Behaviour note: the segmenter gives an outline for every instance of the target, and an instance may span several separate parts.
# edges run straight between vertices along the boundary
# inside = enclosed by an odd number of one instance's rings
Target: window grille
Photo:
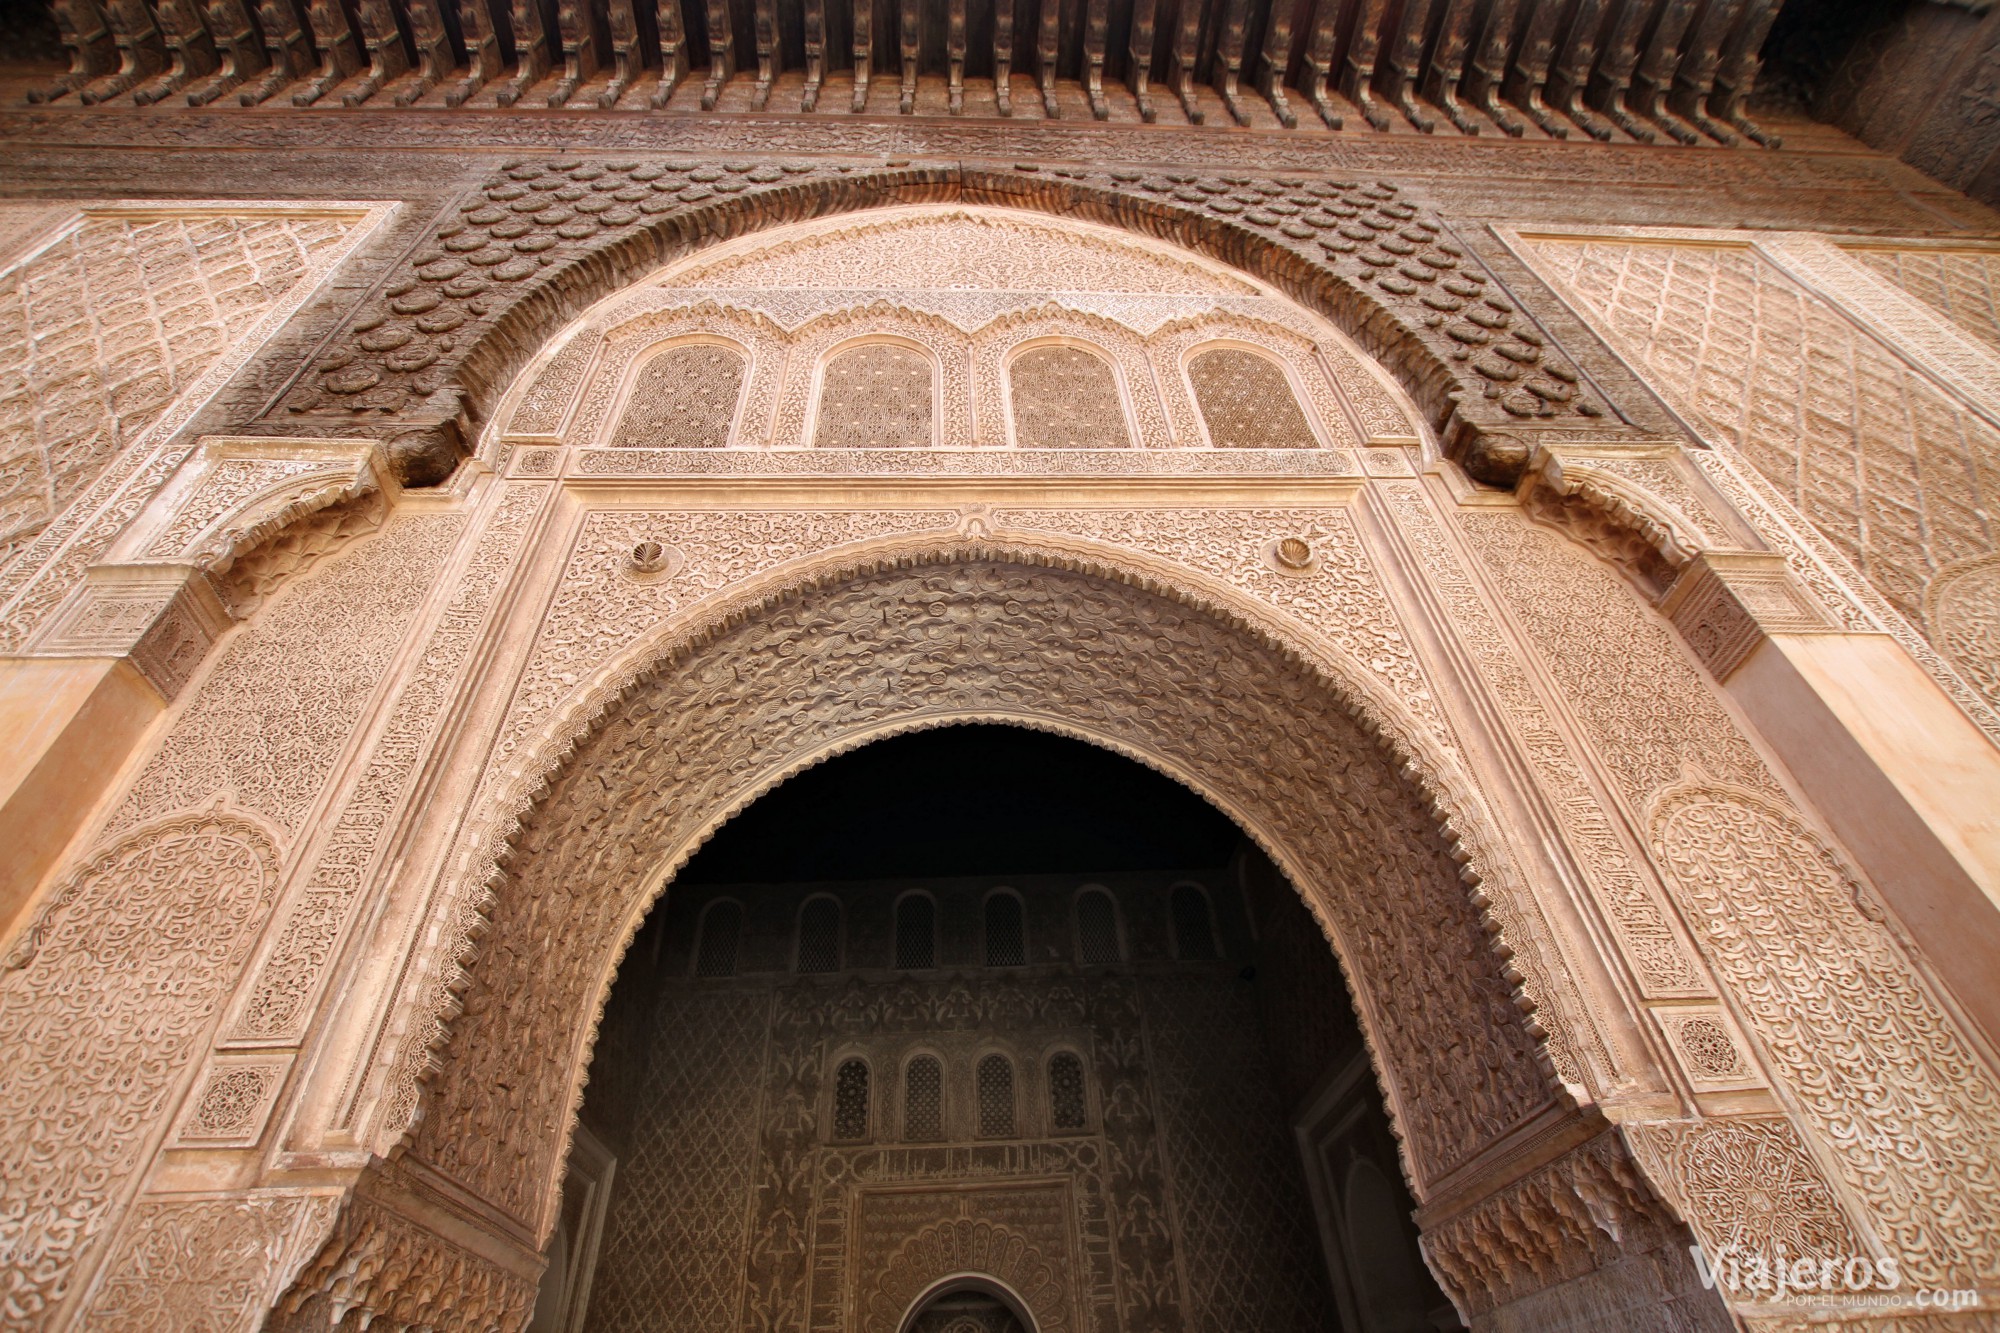
[[[727,445],[738,404],[745,371],[745,358],[734,350],[714,344],[691,344],[670,348],[654,356],[641,367],[612,442],[614,448],[715,448]]]
[[[936,966],[935,907],[931,900],[921,895],[912,895],[903,899],[897,906],[896,939],[896,968],[906,970],[928,969]]]
[[[868,1138],[870,1107],[870,1072],[867,1064],[861,1059],[850,1059],[839,1065],[835,1080],[833,1122],[833,1137],[840,1141],[858,1141]]]
[[[1218,954],[1208,899],[1199,889],[1191,885],[1180,885],[1173,890],[1171,904],[1178,958],[1185,960],[1214,960]]]
[[[1212,444],[1218,448],[1317,448],[1318,442],[1281,367],[1261,355],[1235,348],[1220,348],[1198,354],[1188,365],[1188,374]]]
[[[1113,367],[1100,356],[1078,347],[1054,345],[1032,348],[1012,360],[1009,373],[1016,442],[1022,448],[1058,449],[1128,447],[1131,443]]]
[[[1020,900],[1008,893],[996,893],[987,899],[985,907],[985,962],[990,967],[1023,966],[1026,962],[1026,946],[1023,910]]]
[[[976,1074],[979,1136],[991,1138],[1008,1138],[1014,1136],[1014,1076],[1012,1064],[1006,1057],[996,1053],[987,1055],[979,1062]]]
[[[932,442],[935,401],[933,363],[926,353],[897,344],[876,342],[841,352],[826,364],[813,444],[822,448],[896,448],[929,446]]]
[[[797,969],[803,973],[830,972],[840,969],[840,953],[841,906],[836,900],[829,898],[815,898],[806,904],[800,914],[797,954]]]
[[[1120,960],[1115,907],[1109,894],[1101,890],[1089,890],[1077,897],[1075,909],[1079,949],[1082,963],[1112,963]]]
[[[742,926],[742,909],[738,904],[726,901],[713,904],[703,917],[696,963],[696,976],[706,978],[732,977],[737,971],[739,944]]]
[[[909,1062],[905,1070],[904,1138],[923,1142],[943,1138],[942,1115],[942,1066],[935,1057],[919,1056]]]
[[[1059,1052],[1051,1058],[1048,1068],[1048,1080],[1051,1110],[1051,1126],[1058,1130],[1085,1129],[1087,1116],[1083,1065],[1078,1056],[1069,1052]]]

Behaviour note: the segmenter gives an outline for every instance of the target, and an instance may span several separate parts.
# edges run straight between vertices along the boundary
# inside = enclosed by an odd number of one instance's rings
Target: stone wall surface
[[[519,1326],[532,1299],[606,986],[648,902],[717,823],[802,765],[889,732],[970,716],[1064,730],[1141,758],[1208,795],[1273,855],[1336,945],[1400,1137],[1433,1271],[1478,1327],[1721,1325],[1681,1245],[1903,1263],[1902,1317],[1920,1285],[2000,1297],[2000,1094],[1976,985],[1930,956],[1910,888],[1862,872],[1841,815],[1807,797],[1738,675],[1797,641],[1892,644],[1971,740],[1931,736],[1974,794],[1990,776],[1995,668],[1993,214],[1844,138],[1755,151],[944,119],[441,113],[0,111],[8,234],[15,331],[5,649],[46,662],[142,658],[182,625],[158,714],[4,941],[0,1059],[25,1070],[0,1096],[0,1251],[5,1320],[32,1328],[141,1327]],[[1293,392],[1297,426],[1259,442],[1231,378],[1186,370],[1211,343]],[[859,426],[815,449],[835,357],[866,345],[903,349],[834,384]],[[1725,1293],[1737,1317],[1786,1328],[1847,1317],[1751,1288]],[[1124,428],[1053,434],[1036,392],[1083,393]],[[1020,251],[1004,268],[948,265],[968,234]],[[1988,844],[1924,808],[1974,882]],[[871,447],[926,399],[930,444]],[[1893,756],[1871,753],[1882,802],[1917,798]],[[671,433],[644,434],[651,403],[696,400]],[[690,396],[730,353],[740,386]],[[1043,375],[1036,347],[1092,358]]]

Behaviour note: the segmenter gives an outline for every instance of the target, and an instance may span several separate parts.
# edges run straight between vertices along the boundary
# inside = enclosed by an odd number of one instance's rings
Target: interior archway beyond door
[[[1020,1301],[998,1284],[975,1274],[946,1282],[917,1300],[898,1333],[1039,1333],[1037,1326]]]
[[[576,744],[516,836],[452,1038],[410,1148],[424,1162],[544,1234],[598,1013],[625,942],[670,874],[722,820],[797,769],[879,737],[958,720],[1011,721],[1094,741],[1177,778],[1229,814],[1275,857],[1329,931],[1354,985],[1390,1105],[1403,1132],[1417,1192],[1551,1105],[1554,1089],[1448,839],[1410,771],[1352,712],[1354,694],[1243,623],[1046,552],[962,549],[826,573],[662,650],[653,669]]]

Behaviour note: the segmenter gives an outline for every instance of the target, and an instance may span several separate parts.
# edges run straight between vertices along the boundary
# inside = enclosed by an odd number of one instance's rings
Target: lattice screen
[[[1047,346],[1031,349],[1012,360],[1009,375],[1016,442],[1022,448],[1068,449],[1131,446],[1113,367],[1101,356],[1074,346]]]
[[[1079,895],[1075,907],[1078,941],[1082,961],[1086,963],[1112,963],[1120,961],[1120,954],[1115,909],[1109,894],[1099,890],[1092,890]]]
[[[1026,945],[1022,903],[1010,894],[996,893],[987,899],[985,907],[985,961],[988,966],[1021,966],[1026,964]]]
[[[870,1072],[867,1064],[859,1059],[850,1059],[841,1064],[836,1074],[833,1122],[833,1137],[841,1141],[856,1141],[866,1139],[869,1131],[870,1093]]]
[[[739,402],[746,363],[742,354],[724,346],[703,343],[674,346],[652,357],[643,364],[612,441],[614,447],[651,448],[713,448],[727,445]]]
[[[696,966],[696,975],[705,978],[727,977],[735,974],[743,914],[740,905],[725,901],[713,905],[703,917]]]
[[[934,372],[930,358],[920,351],[897,344],[868,344],[839,353],[826,364],[814,441],[819,448],[921,447],[931,445],[936,412]]]
[[[905,1070],[904,1109],[904,1137],[909,1140],[931,1141],[943,1138],[942,1095],[942,1065],[935,1057],[921,1056],[910,1061]]]
[[[1081,1060],[1074,1053],[1060,1052],[1051,1058],[1048,1068],[1051,1126],[1059,1130],[1085,1129],[1087,1118],[1084,1072]]]
[[[802,973],[829,972],[838,970],[840,965],[841,907],[837,900],[830,898],[816,898],[807,903],[800,914],[797,954],[797,968]]]
[[[936,966],[935,908],[930,899],[917,895],[903,898],[896,908],[896,967],[905,970],[927,969]]]
[[[1007,1058],[996,1053],[981,1058],[976,1071],[978,1124],[979,1136],[989,1138],[1011,1138],[1015,1133],[1014,1078],[1013,1066]]]
[[[1319,444],[1282,368],[1263,356],[1239,348],[1219,348],[1198,354],[1189,364],[1188,374],[1213,446],[1220,448],[1316,448]]]

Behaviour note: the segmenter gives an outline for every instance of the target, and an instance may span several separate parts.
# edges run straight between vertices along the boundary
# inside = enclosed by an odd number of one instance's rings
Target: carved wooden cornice
[[[878,81],[903,116],[968,113],[968,85],[992,81],[975,114],[1017,115],[1015,73],[1028,80],[1036,118],[1075,115],[1230,126],[1321,124],[1331,129],[1718,145],[1776,142],[1744,113],[1781,0],[1415,0],[1396,6],[1384,0],[1200,0],[1173,10],[1148,0],[1121,7],[1097,0],[1070,9],[1042,0],[1023,11],[991,0],[899,0],[886,9],[833,0],[357,0],[51,0],[71,68],[30,100],[84,106],[421,105],[647,110],[865,112]],[[846,96],[822,97],[830,75],[839,77]]]

